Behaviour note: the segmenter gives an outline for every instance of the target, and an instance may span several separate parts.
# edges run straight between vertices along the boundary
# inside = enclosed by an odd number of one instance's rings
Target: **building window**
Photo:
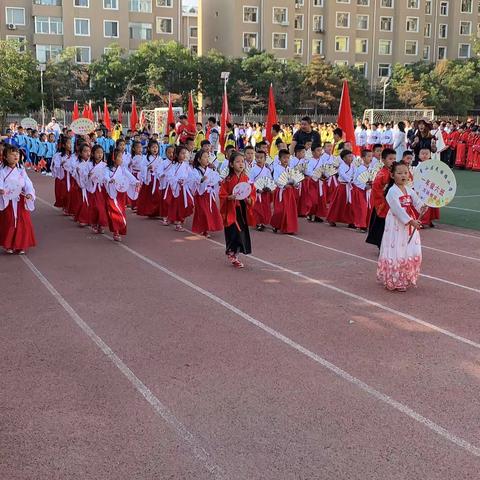
[[[272,36],[272,48],[275,49],[286,49],[287,47],[287,34],[285,33],[273,33]]]
[[[387,32],[392,32],[393,30],[393,17],[380,17],[380,31]]]
[[[335,66],[342,67],[348,67],[349,64],[347,60],[335,60],[334,63]]]
[[[39,63],[46,63],[50,61],[54,61],[59,58],[62,51],[62,47],[58,45],[36,45],[36,58]]]
[[[346,12],[337,12],[336,15],[336,27],[339,28],[349,28],[350,26],[350,13]]]
[[[304,0],[295,0],[295,7],[298,8],[304,7]]]
[[[119,25],[118,21],[104,20],[104,37],[107,38],[118,38],[119,34]]]
[[[368,53],[368,39],[360,38],[356,38],[355,41],[355,53],[358,54],[364,54]]]
[[[7,35],[6,38],[7,41],[11,41],[16,43],[17,45],[17,50],[22,53],[25,52],[26,46],[25,47],[26,38],[25,36],[15,35]]]
[[[89,8],[89,0],[74,0],[74,6],[77,7],[85,8]]]
[[[33,3],[38,5],[55,6],[62,6],[62,0],[34,0],[34,2]]]
[[[472,23],[469,21],[461,21],[460,24],[460,32],[459,30],[460,35],[463,35],[470,36],[472,31]]]
[[[407,8],[412,9],[419,9],[419,0],[407,0]]]
[[[248,32],[244,32],[243,35],[243,46],[244,50],[248,51],[251,49],[257,49],[258,47],[258,33]]]
[[[129,23],[129,38],[136,40],[152,40],[152,25],[147,23]]]
[[[316,7],[323,7],[324,5],[323,0],[313,0],[313,6]]]
[[[432,0],[426,0],[425,5],[425,14],[427,15],[431,15],[432,13]]]
[[[243,22],[246,23],[258,23],[258,7],[252,6],[244,6],[243,9]]]
[[[157,7],[163,7],[172,8],[173,6],[173,0],[156,0],[156,3]]]
[[[77,36],[90,36],[90,19],[75,18],[74,21],[74,34]]]
[[[429,45],[425,45],[423,48],[423,60],[428,61],[430,60],[430,47]]]
[[[303,39],[295,39],[294,42],[294,54],[297,55],[303,55]]]
[[[190,49],[193,55],[198,55],[198,45],[192,45],[191,44]]]
[[[287,24],[288,20],[288,10],[287,8],[279,7],[274,7],[273,10],[273,23],[276,24]]]
[[[322,55],[323,48],[323,44],[322,40],[316,39],[315,38],[312,42],[312,54],[315,55]]]
[[[365,62],[356,62],[354,65],[354,66],[365,78],[367,75],[367,63]]]
[[[439,27],[439,38],[446,39],[448,35],[448,25],[446,24],[440,24]]]
[[[336,36],[335,39],[335,51],[337,52],[344,53],[348,53],[349,49],[349,37],[347,36]]]
[[[161,17],[156,17],[156,32],[160,34],[172,34],[173,32],[173,18]]]
[[[408,55],[417,55],[418,53],[418,42],[413,40],[406,40],[405,43],[405,54]]]
[[[369,26],[369,15],[357,15],[357,30],[368,30]]]
[[[384,8],[393,8],[394,4],[394,0],[381,0],[380,6]]]
[[[383,63],[379,63],[378,66],[378,76],[381,77],[389,77],[391,72],[391,65],[389,64]]]
[[[357,6],[361,6],[366,7],[370,6],[370,0],[356,0],[356,2]]]
[[[63,35],[63,22],[62,18],[58,17],[47,17],[35,16],[35,33],[42,34]]]
[[[458,57],[461,58],[469,58],[471,55],[471,45],[469,44],[464,44],[460,43],[458,49]]]
[[[417,17],[407,17],[406,20],[406,31],[409,32],[417,33],[419,30],[419,18]]]
[[[438,52],[437,59],[439,60],[443,60],[447,59],[447,47],[445,46],[439,46],[438,48]]]
[[[303,30],[304,28],[304,15],[302,14],[296,14],[295,17],[294,28],[297,30]]]
[[[430,23],[426,23],[424,26],[424,37],[426,38],[430,38],[431,36],[431,30],[432,24]]]
[[[91,52],[90,47],[86,47],[82,46],[83,47],[75,47],[75,57],[76,63],[83,64],[87,64],[91,63]]]
[[[313,28],[314,32],[318,33],[323,31],[323,15],[314,15],[313,18]]]
[[[380,39],[379,42],[379,52],[378,50],[379,55],[391,55],[392,53],[392,41],[390,40]]]
[[[105,9],[118,10],[118,0],[103,0],[103,8]]]
[[[473,0],[461,0],[461,13],[472,13],[473,11]]]
[[[440,15],[443,16],[448,16],[449,6],[449,2],[447,1],[441,1],[440,4]]]
[[[25,26],[25,10],[24,8],[20,8],[6,7],[6,23],[8,24],[12,24],[21,26]]]
[[[196,26],[192,26],[190,27],[189,28],[189,37],[192,38],[198,38],[198,27]]]
[[[148,13],[152,13],[152,0],[129,0],[129,11],[132,12]]]

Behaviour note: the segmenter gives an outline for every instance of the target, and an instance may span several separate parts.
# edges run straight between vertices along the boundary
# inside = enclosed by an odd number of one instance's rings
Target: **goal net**
[[[152,110],[143,110],[144,115],[147,123],[149,123],[153,128],[154,133],[158,133],[160,135],[166,134],[167,126],[168,108],[156,108]],[[183,107],[173,107],[174,115],[176,119],[181,115],[183,115]]]
[[[423,119],[427,119],[433,122],[434,116],[434,109],[368,109],[364,111],[363,119],[364,123],[367,119],[371,123],[381,123],[392,122],[396,124],[400,121],[406,121],[404,120],[413,121]]]

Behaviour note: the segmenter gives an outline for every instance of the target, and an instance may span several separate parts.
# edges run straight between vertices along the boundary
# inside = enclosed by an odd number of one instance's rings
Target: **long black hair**
[[[393,186],[395,183],[393,178],[393,174],[395,173],[399,166],[406,166],[408,169],[408,165],[402,160],[393,163],[390,169],[390,172],[391,176],[388,184],[386,188],[385,187],[384,196],[386,197],[389,191]]]
[[[85,142],[83,142],[78,145],[77,153],[79,161],[80,159],[81,154],[85,148],[88,148],[92,150],[89,145]],[[87,160],[88,162],[88,159]]]
[[[173,163],[178,163],[178,158],[181,152],[184,150],[188,151],[188,150],[184,145],[180,145],[176,147],[174,158],[172,162]]]
[[[228,177],[233,177],[233,176],[235,173],[233,165],[236,158],[240,157],[240,156],[244,157],[243,153],[237,151],[233,151],[229,159],[229,172]]]
[[[150,139],[147,145],[147,157],[151,155],[153,156],[153,154],[151,151],[152,147],[155,145],[157,145],[158,149],[157,157],[160,153],[160,149],[158,141],[153,139]]]
[[[117,155],[122,154],[122,152],[120,148],[115,148],[114,150],[113,148],[112,154],[108,156],[107,163],[108,168],[111,170],[114,168],[115,164],[115,159]]]
[[[3,165],[4,166],[8,166],[7,157],[9,153],[11,153],[18,152],[20,156],[19,163],[18,161],[17,167],[19,168],[23,168],[24,152],[18,147],[14,145],[10,144],[5,144],[4,148],[2,161]]]
[[[196,154],[193,161],[193,168],[199,170],[199,172],[201,167],[200,162],[201,158],[203,154],[207,154],[208,156],[208,152],[203,150],[199,150]]]
[[[63,136],[59,142],[60,142],[59,149],[61,156],[65,156],[67,153],[66,146],[68,139],[72,144],[72,140],[71,138],[67,136]],[[72,147],[70,150],[70,154],[72,154]]]
[[[91,161],[95,166],[95,159],[94,161],[95,155],[95,154],[98,150],[102,150],[103,154],[103,156],[102,160],[106,159],[105,158],[105,153],[103,148],[98,144],[95,144],[91,150]]]

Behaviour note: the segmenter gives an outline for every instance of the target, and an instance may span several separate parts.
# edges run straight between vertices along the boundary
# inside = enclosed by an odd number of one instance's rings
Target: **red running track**
[[[405,294],[390,294],[375,283],[375,251],[363,242],[363,236],[342,228],[302,223],[298,238],[253,231],[254,258],[247,258],[245,271],[236,271],[224,262],[222,236],[208,240],[160,226],[159,222],[129,215],[129,234],[122,245],[80,228],[51,207],[53,183],[48,178],[34,177],[39,199],[34,217],[39,246],[25,258],[0,256],[2,290],[0,331],[2,428],[0,478],[10,479],[258,479],[477,479],[480,465],[480,334],[478,323],[480,237],[473,232],[441,229],[423,232],[425,262],[419,287]]]

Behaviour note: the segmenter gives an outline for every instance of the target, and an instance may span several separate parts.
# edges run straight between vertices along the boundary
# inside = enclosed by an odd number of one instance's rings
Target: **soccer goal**
[[[144,115],[147,122],[153,127],[154,133],[157,133],[161,135],[165,134],[167,128],[167,124],[168,108],[156,108],[152,110],[143,110]],[[173,107],[174,115],[176,119],[184,112],[182,107]]]
[[[364,111],[363,119],[364,123],[367,119],[371,123],[382,123],[391,122],[396,123],[407,120],[412,121],[423,119],[427,119],[433,122],[434,116],[434,109],[368,109]]]

